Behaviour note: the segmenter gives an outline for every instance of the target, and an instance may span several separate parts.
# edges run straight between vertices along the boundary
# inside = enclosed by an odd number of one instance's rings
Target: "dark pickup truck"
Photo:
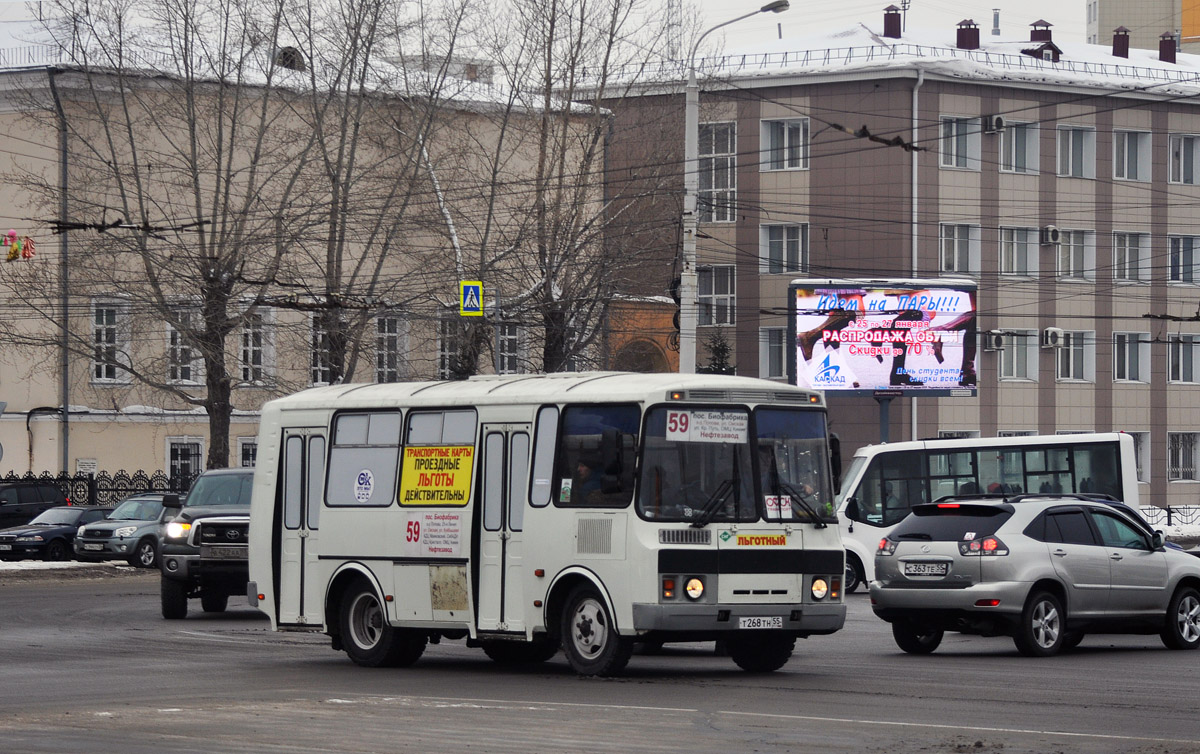
[[[254,469],[237,468],[206,471],[195,480],[185,500],[181,502],[176,494],[164,496],[164,507],[174,509],[175,515],[166,519],[160,538],[161,608],[164,619],[186,618],[189,598],[199,597],[204,612],[224,612],[230,595],[244,595],[248,579],[248,540],[250,499]]]

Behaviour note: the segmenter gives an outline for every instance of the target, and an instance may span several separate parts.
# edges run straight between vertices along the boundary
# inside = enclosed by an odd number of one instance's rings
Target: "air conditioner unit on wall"
[[[1004,333],[1001,331],[991,331],[983,333],[983,351],[999,351],[1003,350],[1004,344]]]
[[[1058,348],[1063,346],[1065,342],[1065,333],[1061,328],[1053,327],[1048,327],[1042,332],[1041,346],[1044,348]]]
[[[1055,225],[1047,225],[1041,229],[1040,236],[1040,245],[1058,245],[1061,241],[1061,231]]]
[[[988,115],[982,117],[983,129],[985,133],[992,134],[996,134],[1002,132],[1006,125],[1006,121],[1003,115]]]

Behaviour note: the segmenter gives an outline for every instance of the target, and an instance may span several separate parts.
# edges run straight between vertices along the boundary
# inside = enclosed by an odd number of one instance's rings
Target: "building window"
[[[203,364],[199,354],[188,342],[184,333],[168,323],[167,378],[169,382],[184,383],[199,383]],[[189,310],[175,312],[184,328],[190,328],[196,317],[195,313]]]
[[[980,170],[980,143],[981,122],[980,118],[970,118],[943,116],[941,120],[941,167],[946,168]]]
[[[961,224],[941,224],[940,232],[941,259],[940,264],[942,272],[969,274],[978,274],[980,253],[980,238],[978,226]]]
[[[1113,138],[1114,143],[1113,166],[1115,179],[1139,181],[1147,182],[1151,180],[1151,134],[1146,132],[1122,131],[1114,131]]]
[[[1200,137],[1192,135],[1178,135],[1172,134],[1170,138],[1170,183],[1195,184],[1200,173],[1200,150],[1196,150]]]
[[[121,365],[129,363],[129,311],[126,303],[104,303],[94,302],[92,306],[93,318],[93,343],[92,380],[98,382],[129,382],[129,374]]]
[[[797,225],[770,225],[762,227],[762,242],[763,253],[760,259],[760,272],[773,274],[784,273],[803,273],[809,270],[808,224]]]
[[[1194,368],[1196,348],[1200,339],[1197,335],[1171,334],[1168,338],[1168,378],[1170,382],[1187,383],[1196,383]]]
[[[762,139],[764,151],[760,159],[764,170],[808,169],[809,119],[763,120]]]
[[[1016,228],[1000,228],[1000,271],[1005,274],[1028,276],[1035,273],[1036,263],[1036,258],[1031,260],[1030,249],[1037,247],[1036,229]]]
[[[1168,479],[1173,481],[1190,480],[1197,480],[1195,460],[1196,456],[1197,434],[1188,432],[1168,432]]]
[[[735,285],[735,265],[712,265],[698,268],[698,277],[699,325],[726,325],[735,323],[736,290]]]
[[[375,376],[376,382],[383,383],[398,382],[403,376],[403,356],[406,351],[404,323],[399,315],[381,315],[376,318],[376,355]]]
[[[1197,273],[1196,267],[1197,257],[1196,251],[1200,246],[1197,242],[1200,237],[1190,236],[1174,236],[1169,238],[1170,244],[1170,260],[1169,281],[1176,283],[1193,283],[1200,282],[1200,277]]]
[[[981,437],[979,430],[938,430],[938,439],[972,439]]]
[[[521,327],[514,323],[499,323],[497,327],[497,344],[499,349],[497,357],[498,374],[517,374],[521,373],[520,363],[521,359],[522,335]]]
[[[186,489],[195,478],[203,469],[203,448],[202,441],[196,438],[168,438],[168,470],[173,489]]]
[[[461,371],[458,367],[459,353],[459,324],[456,316],[447,316],[439,320],[437,346],[438,352],[437,373],[438,379],[453,379]]]
[[[331,383],[333,378],[332,347],[330,334],[325,325],[318,317],[314,316],[311,321],[310,338],[310,385],[326,385]]]
[[[735,221],[736,189],[736,130],[734,122],[701,124],[699,130],[699,180],[698,210],[700,222],[731,222]]]
[[[1005,380],[1036,380],[1038,368],[1038,333],[1034,331],[1008,331],[1002,337],[1003,346],[1000,352],[1000,379]]]
[[[256,438],[250,437],[240,437],[238,440],[238,446],[239,466],[246,468],[251,468],[255,466],[257,453],[257,442]]]
[[[1070,230],[1061,232],[1061,239],[1058,250],[1058,273],[1061,278],[1072,280],[1092,280],[1094,276],[1095,264],[1095,233],[1091,231]]]
[[[1148,279],[1150,257],[1149,252],[1149,235],[1142,233],[1131,233],[1115,232],[1113,236],[1113,275],[1115,280],[1130,282],[1140,282]]]
[[[1036,125],[1028,123],[1007,124],[1000,134],[1001,172],[1034,173],[1038,168],[1038,130]]]
[[[759,328],[759,377],[769,379],[785,379],[787,375],[787,367],[785,358],[786,328]]]
[[[267,383],[268,349],[268,340],[266,319],[262,311],[247,311],[242,318],[239,363],[241,383],[260,385]]]
[[[1113,368],[1114,380],[1123,381],[1146,382],[1149,377],[1150,341],[1147,333],[1119,333],[1113,333]]]
[[[1095,178],[1095,129],[1060,126],[1058,130],[1058,174],[1061,176],[1087,178]]]
[[[1139,482],[1149,482],[1147,470],[1151,467],[1149,461],[1149,432],[1139,431],[1127,432],[1133,439],[1136,470],[1136,477]]]
[[[1094,381],[1094,371],[1095,349],[1094,338],[1091,333],[1082,331],[1064,333],[1063,344],[1058,348],[1056,376],[1058,380],[1089,381]]]

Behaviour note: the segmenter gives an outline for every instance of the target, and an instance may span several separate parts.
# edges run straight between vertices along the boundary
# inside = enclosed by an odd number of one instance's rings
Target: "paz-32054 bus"
[[[583,373],[475,378],[465,381],[329,386],[269,402],[262,411],[250,534],[250,598],[280,630],[320,630],[361,666],[404,665],[416,662],[430,640],[465,639],[499,663],[546,661],[562,647],[571,666],[581,674],[614,674],[624,667],[636,642],[723,640],[735,663],[750,671],[773,671],[789,660],[796,638],[838,631],[846,619],[841,586],[845,559],[835,519],[825,405],[819,393],[750,378],[667,374]]]

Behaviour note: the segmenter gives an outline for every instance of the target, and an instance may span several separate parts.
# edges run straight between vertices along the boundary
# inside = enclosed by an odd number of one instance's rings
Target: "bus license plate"
[[[781,616],[766,617],[752,616],[744,616],[739,618],[738,629],[783,629],[783,620]]]
[[[247,556],[247,550],[243,547],[228,547],[215,546],[206,548],[203,556],[214,559],[245,559]]]
[[[948,572],[948,564],[944,562],[905,562],[903,568],[904,574],[910,576],[945,576]]]

